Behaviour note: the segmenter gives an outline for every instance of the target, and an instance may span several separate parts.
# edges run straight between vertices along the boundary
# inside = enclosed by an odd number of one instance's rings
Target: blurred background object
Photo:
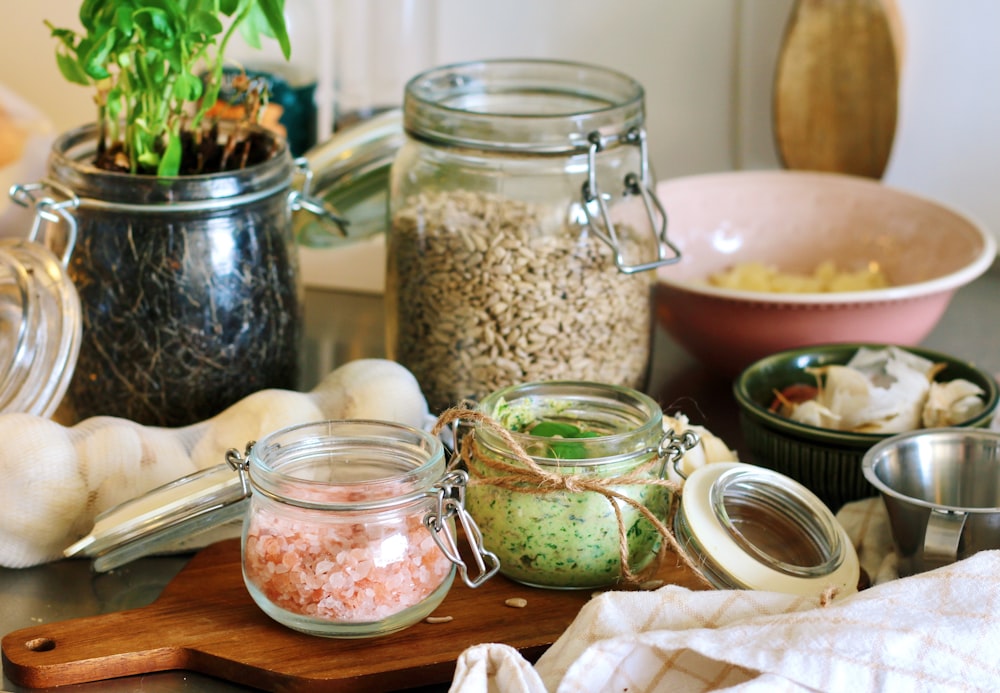
[[[13,184],[37,181],[44,173],[46,159],[54,137],[54,131],[49,118],[20,95],[0,83],[0,190],[4,193],[0,197],[0,237],[11,236],[25,236],[33,222],[34,211],[15,204],[9,199],[7,192]]]
[[[339,130],[401,105],[404,87],[409,78],[435,65],[437,42],[437,0],[333,0],[333,25],[332,44],[334,55],[333,66],[334,130]]]
[[[903,36],[899,27],[896,0],[840,0],[834,1],[796,0],[787,26],[777,64],[774,89],[774,112],[775,138],[781,161],[787,168],[846,173],[878,179],[883,175],[892,149],[896,129]]]
[[[333,99],[329,76],[332,69],[330,65],[329,37],[321,28],[332,24],[331,6],[328,0],[285,0],[286,24],[293,50],[292,56],[286,61],[277,42],[269,39],[260,41],[260,45],[249,45],[241,33],[234,36],[226,52],[231,61],[226,67],[219,100],[210,113],[217,117],[239,119],[243,109],[244,91],[234,86],[234,79],[245,72],[253,84],[266,86],[268,93],[268,103],[263,115],[263,124],[286,137],[293,157],[302,155],[311,147],[328,136],[331,127],[320,127],[320,123],[332,123]]]
[[[882,342],[914,346],[926,338],[944,314],[956,292],[988,271],[996,254],[996,239],[972,219],[926,197],[909,193],[864,177],[829,172],[756,170],[679,177],[660,182],[656,190],[670,217],[670,236],[682,253],[681,263],[659,269],[655,303],[658,316],[666,330],[697,359],[721,372],[732,376],[755,360],[782,349],[829,342]]]
[[[293,62],[314,67],[316,80],[317,140],[327,139],[334,129],[338,79],[342,112],[385,108],[393,87],[353,91],[351,85],[377,69],[397,83],[401,102],[403,82],[426,66],[423,58],[412,58],[411,70],[398,56],[427,54],[425,63],[439,65],[477,59],[519,57],[575,60],[608,66],[631,75],[645,86],[650,160],[658,180],[734,170],[781,169],[775,130],[776,71],[795,16],[796,0],[691,2],[680,0],[631,0],[613,5],[602,0],[509,0],[504,3],[473,3],[457,0],[287,0],[294,43]],[[1000,120],[1000,47],[991,28],[1000,25],[1000,2],[980,0],[951,4],[927,0],[897,0],[896,50],[900,52],[895,132],[882,180],[892,186],[944,203],[976,220],[993,235],[1000,238],[1000,199],[993,191],[1000,174],[1000,140],[994,124]],[[334,321],[334,305],[357,302],[359,314],[373,314],[362,341],[357,325],[337,325],[337,345],[321,344],[311,353],[324,369],[349,355],[380,354],[384,242],[380,233],[360,243],[340,244],[331,236],[301,249],[305,281],[323,307],[314,309],[310,321]],[[55,46],[42,19],[69,27],[77,23],[78,0],[39,0],[0,23],[0,56],[5,67],[0,82],[30,101],[57,132],[67,130],[95,117],[89,93],[60,79],[54,56]],[[347,185],[348,199],[329,193],[351,218],[374,219],[385,195],[369,194],[392,160],[387,153],[361,172],[373,186]],[[397,35],[406,22],[423,27],[414,48],[379,41]],[[982,332],[990,321],[979,321],[962,329]],[[835,0],[814,0],[810,5],[829,6]],[[351,45],[368,48],[351,57]],[[395,14],[382,3],[396,3]],[[350,170],[341,182],[360,173]]]
[[[795,0],[690,2],[683,0],[630,0],[614,4],[601,0],[509,0],[501,4],[460,0],[412,0],[427,20],[432,5],[434,18],[427,30],[432,42],[434,64],[495,57],[563,58],[602,64],[628,73],[646,86],[650,153],[658,179],[733,169],[776,168],[780,166],[773,131],[773,89],[777,62]],[[897,0],[905,46],[895,138],[883,181],[937,199],[978,218],[995,233],[1000,233],[1000,198],[994,194],[995,181],[1000,180],[1000,136],[995,132],[1000,115],[1000,42],[995,40],[995,27],[1000,26],[1000,3],[988,0],[942,3],[937,0]],[[62,131],[94,118],[89,92],[60,81],[53,56],[55,46],[41,20],[47,18],[67,27],[77,22],[78,0],[38,0],[7,16],[0,27],[1,82],[34,104]],[[287,0],[317,5],[311,26],[321,37],[319,52],[338,51],[331,0]],[[320,58],[317,70],[333,70],[333,56]],[[394,16],[381,13],[368,21],[388,23]],[[414,63],[411,71],[414,75],[424,66]]]

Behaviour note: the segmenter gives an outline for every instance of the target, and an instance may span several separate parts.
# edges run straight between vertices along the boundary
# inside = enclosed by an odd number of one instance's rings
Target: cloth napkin
[[[761,591],[692,591],[671,584],[651,592],[607,592],[594,597],[550,649],[532,666],[512,647],[494,642],[468,648],[459,658],[450,693],[538,693],[736,691],[848,691],[998,691],[1000,682],[1000,551],[985,551],[947,567],[901,579],[896,576],[887,521],[879,498],[848,504],[837,516],[856,544],[863,567],[874,578],[872,588],[830,601]]]

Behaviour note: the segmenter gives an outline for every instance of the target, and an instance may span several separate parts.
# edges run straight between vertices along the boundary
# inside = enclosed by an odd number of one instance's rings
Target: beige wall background
[[[770,126],[770,86],[780,38],[794,0],[507,0],[501,3],[478,0],[412,0],[434,10],[434,60],[439,63],[480,58],[522,56],[573,59],[605,64],[631,74],[646,86],[649,136],[654,167],[659,178],[738,168],[765,168],[777,166]],[[898,0],[906,41],[899,129],[885,182],[939,199],[981,220],[998,234],[1000,230],[1000,135],[1000,4],[992,0],[963,0],[958,4],[933,0]],[[54,44],[41,20],[48,18],[58,25],[75,25],[79,0],[36,0],[21,3],[0,22],[0,83],[24,97],[46,114],[57,132],[88,121],[93,111],[88,90],[61,81],[53,59]],[[328,47],[335,29],[316,20],[310,39]],[[305,4],[319,18],[332,0],[286,0]]]

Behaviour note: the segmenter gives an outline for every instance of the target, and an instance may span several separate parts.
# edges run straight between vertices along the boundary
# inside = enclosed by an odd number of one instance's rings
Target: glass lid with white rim
[[[35,204],[39,217],[27,238],[0,238],[0,412],[22,412],[47,417],[54,414],[67,389],[77,361],[82,333],[81,309],[78,292],[65,271],[74,240],[71,228],[63,241],[65,248],[62,258],[57,257],[47,245],[37,240],[43,217],[50,221],[56,220],[52,214],[37,206],[49,198],[36,198],[33,191],[16,185],[10,195],[21,205]]]
[[[685,480],[680,503],[674,518],[674,530],[680,545],[710,583],[719,589],[752,589],[803,595],[819,595],[831,590],[842,595],[857,591],[861,575],[859,559],[849,536],[826,505],[804,486],[777,472],[750,464],[718,462],[699,468]]]

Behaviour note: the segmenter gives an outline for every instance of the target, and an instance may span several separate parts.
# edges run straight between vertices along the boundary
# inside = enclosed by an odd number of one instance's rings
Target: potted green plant
[[[239,161],[207,158],[203,147],[218,147],[204,127],[206,113],[216,104],[222,83],[226,47],[239,31],[251,45],[259,47],[262,34],[276,38],[286,59],[292,51],[283,12],[283,0],[83,0],[79,15],[84,31],[56,27],[45,21],[58,43],[56,58],[60,71],[68,81],[95,89],[98,133],[96,166],[103,169],[162,176],[211,172],[213,166],[225,169]],[[254,103],[261,93],[249,96],[246,125],[260,113]],[[254,141],[245,128],[233,133],[229,144]]]
[[[57,64],[67,80],[95,89],[96,122],[58,137],[50,157],[44,195],[71,210],[71,222],[63,235],[74,247],[68,269],[82,300],[83,339],[77,366],[64,403],[63,416],[73,419],[102,414],[125,417],[145,424],[179,426],[206,418],[250,393],[263,388],[297,386],[302,295],[290,217],[298,199],[291,185],[298,169],[283,139],[256,124],[267,93],[246,82],[243,120],[220,124],[207,115],[218,97],[228,43],[240,32],[252,46],[264,38],[278,41],[286,59],[291,51],[281,0],[83,0],[80,10],[81,31],[48,25],[57,42]]]

